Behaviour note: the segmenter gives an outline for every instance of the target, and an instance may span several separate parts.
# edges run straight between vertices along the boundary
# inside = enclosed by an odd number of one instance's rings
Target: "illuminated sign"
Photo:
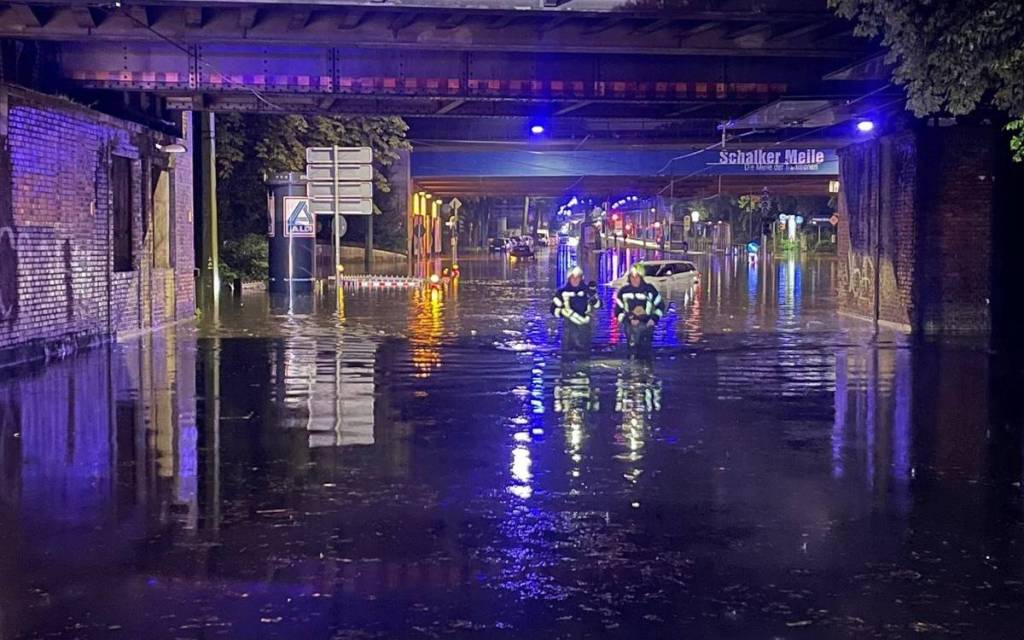
[[[717,165],[739,165],[765,171],[791,171],[795,170],[812,171],[826,162],[826,152],[818,149],[790,149],[776,150],[752,149],[748,150],[719,151]]]

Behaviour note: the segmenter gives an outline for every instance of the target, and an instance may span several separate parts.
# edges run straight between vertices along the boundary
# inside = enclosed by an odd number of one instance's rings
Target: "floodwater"
[[[532,263],[482,255],[464,260],[461,280],[439,290],[348,286],[341,293],[270,300],[259,292],[227,300],[196,327],[179,326],[0,382],[0,638],[908,638],[912,637],[1019,638],[1024,616],[1024,496],[1022,492],[1019,381],[1006,382],[984,348],[916,344],[835,313],[836,263],[826,258],[749,263],[742,257],[698,258],[703,282],[692,291],[674,291],[650,361],[629,362],[620,355],[609,308],[599,313],[591,358],[561,357],[556,323],[547,316],[552,286],[575,260],[563,249]],[[634,257],[614,255],[588,262],[604,282]]]

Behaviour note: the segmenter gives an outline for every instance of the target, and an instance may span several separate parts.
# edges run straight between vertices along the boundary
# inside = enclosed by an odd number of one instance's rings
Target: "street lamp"
[[[692,210],[690,216],[691,214],[691,220],[693,223],[697,223],[700,221],[701,215],[699,211],[695,210]]]
[[[545,127],[539,124],[535,124],[530,127],[530,132],[534,135],[542,135],[545,131]]]
[[[181,154],[187,152],[187,149],[184,145],[176,143],[166,145],[156,144],[156,149],[161,152],[169,154]]]
[[[870,133],[875,127],[874,121],[869,120],[861,120],[856,125],[859,132],[864,133]]]

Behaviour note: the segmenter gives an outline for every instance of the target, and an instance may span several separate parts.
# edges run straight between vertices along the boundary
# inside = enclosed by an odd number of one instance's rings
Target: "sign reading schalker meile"
[[[826,155],[824,151],[817,149],[789,149],[777,150],[752,149],[744,150],[720,151],[718,164],[727,165],[757,165],[761,166],[776,165],[797,165],[801,166],[823,164],[826,160]]]

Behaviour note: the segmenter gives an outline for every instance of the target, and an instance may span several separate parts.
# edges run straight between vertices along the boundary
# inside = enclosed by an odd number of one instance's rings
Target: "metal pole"
[[[528,234],[529,228],[528,222],[530,202],[530,196],[525,196],[524,201],[524,205],[522,227],[522,233],[524,237]]]
[[[364,267],[369,272],[373,265],[373,228],[374,216],[371,212],[371,215],[367,217],[367,224],[365,236],[364,259]]]
[[[332,151],[332,158],[333,164],[332,168],[333,182],[334,205],[333,209],[334,219],[332,230],[333,240],[333,267],[335,282],[336,286],[340,284],[339,274],[340,258],[340,237],[338,232],[340,225],[340,196],[339,173],[339,147],[333,144]]]
[[[877,156],[876,163],[875,206],[876,210],[875,229],[875,256],[873,274],[874,297],[873,324],[874,335],[878,335],[880,316],[880,271],[881,249],[881,210],[882,204],[881,200],[882,180],[882,144],[880,139],[876,139]]]
[[[453,266],[458,264],[458,208],[453,206],[452,249],[452,264]]]
[[[213,112],[203,112],[200,117],[201,132],[201,154],[202,174],[201,179],[202,201],[202,262],[200,266],[201,303],[215,309],[219,294],[219,250],[217,220],[215,135]]]

